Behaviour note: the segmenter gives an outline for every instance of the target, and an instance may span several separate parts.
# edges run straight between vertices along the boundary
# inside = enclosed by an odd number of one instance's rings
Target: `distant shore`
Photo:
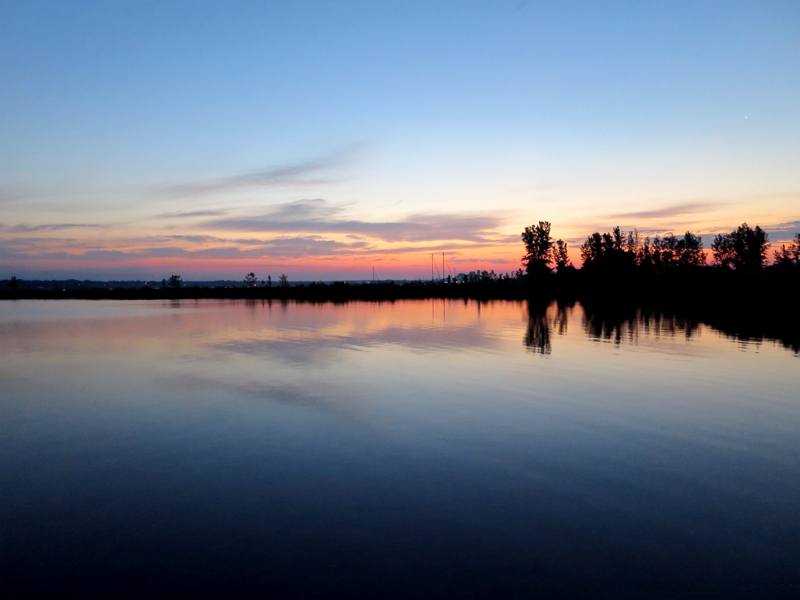
[[[554,274],[548,277],[486,280],[466,282],[389,280],[376,282],[303,282],[286,285],[263,285],[247,286],[233,282],[190,282],[179,287],[160,286],[150,282],[110,282],[65,280],[33,281],[19,280],[13,290],[8,279],[0,282],[0,300],[27,299],[143,300],[206,299],[258,299],[314,301],[387,300],[446,298],[519,300],[534,297],[570,297],[617,302],[624,301],[666,300],[688,304],[706,300],[724,303],[768,300],[780,302],[779,296],[785,294],[787,301],[800,292],[800,270],[783,270],[771,267],[749,272],[704,267],[683,272],[652,275],[618,276],[587,274],[577,270],[564,276]]]
[[[552,276],[535,280],[527,278],[458,283],[436,282],[315,283],[284,286],[226,286],[204,287],[197,285],[176,288],[148,286],[106,289],[97,287],[52,288],[55,282],[49,282],[51,289],[31,289],[24,280],[18,289],[0,288],[0,300],[108,300],[197,301],[209,299],[278,302],[346,303],[356,301],[389,302],[407,300],[442,299],[484,301],[498,300],[527,301],[529,311],[544,311],[550,303],[569,304],[578,302],[610,322],[620,322],[631,318],[636,311],[663,312],[677,315],[694,322],[707,324],[745,340],[774,339],[800,353],[800,272],[768,268],[750,272],[703,268],[687,272],[649,277],[620,278],[589,276],[576,271],[568,277]]]

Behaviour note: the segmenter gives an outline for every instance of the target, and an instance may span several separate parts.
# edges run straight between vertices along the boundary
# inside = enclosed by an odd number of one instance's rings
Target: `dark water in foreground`
[[[608,330],[579,307],[530,314],[525,304],[434,301],[385,304],[307,305],[231,302],[0,302],[0,591],[2,596],[145,597],[386,596],[799,597],[800,588],[800,357],[771,343],[749,344],[731,339],[703,326],[688,328],[678,321],[636,321]]]

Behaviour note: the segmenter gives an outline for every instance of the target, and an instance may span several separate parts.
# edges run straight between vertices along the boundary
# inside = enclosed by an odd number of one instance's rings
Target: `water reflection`
[[[738,324],[725,323],[718,329],[695,316],[670,312],[662,309],[621,304],[583,304],[573,301],[502,301],[442,300],[331,304],[295,303],[287,300],[250,300],[236,301],[171,300],[162,302],[94,302],[66,301],[49,304],[43,301],[5,303],[0,312],[0,334],[19,348],[50,347],[54,350],[79,345],[111,348],[134,339],[151,339],[151,343],[172,344],[183,337],[193,338],[209,352],[242,354],[272,358],[292,364],[322,365],[335,358],[335,350],[397,345],[425,353],[439,350],[484,351],[500,345],[522,313],[525,326],[521,334],[524,346],[534,354],[549,355],[554,352],[554,339],[582,333],[590,340],[621,344],[637,344],[642,339],[701,339],[703,330],[719,332],[749,347],[774,341],[800,355],[800,341],[790,325],[783,331],[760,331],[754,318],[743,313]]]
[[[527,306],[528,319],[525,334],[524,343],[527,348],[535,353],[546,355],[550,354],[552,350],[550,338],[551,336],[551,324],[552,318],[548,314],[547,305],[529,302]]]
[[[563,336],[567,334],[569,322],[579,320],[588,339],[612,343],[619,347],[622,343],[637,344],[641,338],[672,338],[681,337],[687,340],[699,337],[703,323],[698,317],[670,312],[660,308],[635,306],[623,304],[607,305],[580,304],[574,301],[559,300],[555,301],[527,301],[526,306],[526,328],[523,341],[528,350],[536,354],[547,355],[552,353],[552,335]],[[788,323],[783,335],[772,337],[759,331],[758,322],[750,316],[743,314],[739,323],[734,325],[729,324],[716,331],[741,343],[742,347],[753,346],[757,347],[766,342],[775,341],[800,356],[800,344],[796,334]]]
[[[800,421],[798,359],[773,344],[741,348],[703,322],[647,310],[609,309],[577,303],[438,301],[314,304],[233,301],[0,303],[0,574],[4,596],[63,597],[440,597],[797,596],[795,540],[800,539],[797,437]]]

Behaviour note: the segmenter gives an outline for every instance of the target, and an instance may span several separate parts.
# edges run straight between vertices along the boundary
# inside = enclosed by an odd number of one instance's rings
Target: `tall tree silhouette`
[[[183,283],[180,275],[172,274],[174,275],[171,275],[167,283],[170,287],[174,288],[178,288],[181,287],[182,283]]]
[[[555,245],[552,249],[552,259],[556,266],[557,271],[560,273],[574,269],[568,255],[568,244],[560,239],[555,242]]]
[[[536,276],[545,275],[551,273],[547,263],[551,260],[551,253],[553,245],[553,240],[550,235],[551,225],[548,221],[539,221],[537,225],[526,226],[522,233],[521,237],[525,247],[525,254],[522,258],[522,263],[525,268],[528,275]]]

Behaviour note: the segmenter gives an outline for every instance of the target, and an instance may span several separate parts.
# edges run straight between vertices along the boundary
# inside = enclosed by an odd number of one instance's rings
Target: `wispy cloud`
[[[213,259],[220,260],[243,259],[284,259],[330,257],[342,254],[357,253],[369,248],[369,242],[342,242],[320,238],[315,236],[300,236],[263,240],[253,239],[237,240],[211,239],[228,244],[202,248],[197,248],[176,246],[162,246],[138,247],[124,250],[105,248],[84,249],[78,252],[76,248],[54,250],[51,245],[40,241],[20,246],[0,240],[0,249],[4,250],[3,256],[24,259],[47,259],[81,261],[109,261],[118,262],[139,259],[169,258],[182,259]],[[200,240],[186,240],[195,236],[184,236],[182,241],[196,242]]]
[[[9,227],[0,225],[0,229],[6,232],[15,233],[26,233],[46,231],[55,231],[73,229],[91,229],[104,228],[104,225],[92,224],[64,223],[60,224],[25,225],[21,224]]]
[[[164,213],[153,216],[155,218],[161,218],[174,219],[200,217],[219,216],[227,214],[227,211],[221,210],[198,210],[196,211]]]
[[[164,237],[170,240],[182,240],[191,243],[200,244],[226,242],[230,241],[226,239],[208,235],[172,235]]]
[[[800,230],[800,220],[791,221],[780,223],[770,226],[768,226],[770,231],[779,232],[784,232],[793,233]]]
[[[17,192],[13,192],[9,190],[0,189],[0,204],[1,204],[18,200],[25,198],[23,194]]]
[[[716,203],[681,203],[657,209],[641,211],[611,214],[604,218],[617,219],[652,219],[702,213],[721,208],[727,205]]]
[[[778,242],[790,240],[796,233],[800,233],[800,220],[781,223],[771,226],[767,225],[765,228],[769,236],[771,241]]]
[[[237,175],[203,181],[182,183],[163,187],[160,191],[165,194],[181,196],[253,188],[284,186],[312,186],[336,183],[343,179],[337,172],[354,163],[366,144],[361,143],[349,146],[322,157],[296,163],[276,166]]]
[[[233,216],[216,214],[223,211],[197,211],[168,214],[179,216],[192,215],[185,233],[139,236],[104,236],[96,240],[60,239],[41,235],[9,235],[6,239],[6,252],[21,260],[47,259],[79,262],[129,262],[150,259],[203,259],[207,260],[266,259],[290,260],[311,258],[321,260],[348,257],[391,255],[446,251],[455,256],[470,250],[508,245],[509,241],[518,242],[518,236],[508,236],[498,231],[504,220],[498,216],[470,213],[419,213],[388,221],[348,219],[349,204],[335,204],[319,198],[277,204],[257,215]],[[71,223],[45,225],[5,227],[4,232],[28,233],[74,227],[100,227]]]
[[[495,231],[504,221],[500,217],[478,214],[459,213],[415,214],[398,221],[368,221],[343,218],[343,207],[333,205],[322,199],[296,201],[275,206],[268,212],[259,215],[207,220],[199,225],[206,229],[228,231],[314,233],[331,233],[359,235],[388,242],[427,242],[441,240],[455,240],[481,242],[496,236]]]

